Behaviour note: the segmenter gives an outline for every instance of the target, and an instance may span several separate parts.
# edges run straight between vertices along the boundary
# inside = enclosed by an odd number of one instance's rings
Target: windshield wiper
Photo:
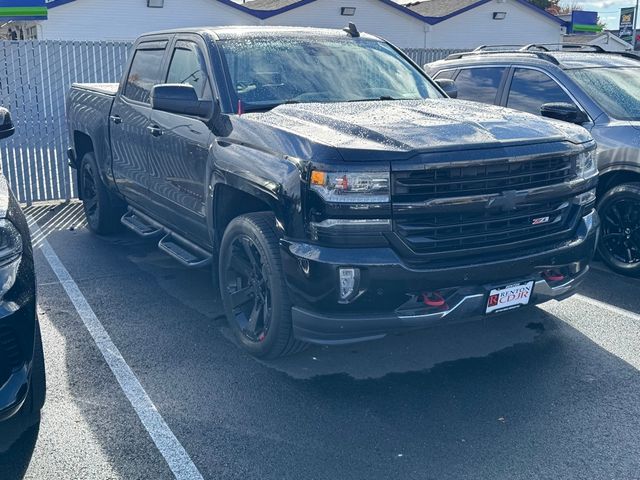
[[[355,99],[346,101],[350,103],[359,102],[380,101],[392,101],[401,100],[400,98],[396,98],[391,96],[381,96],[379,97],[375,98]]]
[[[285,101],[271,104],[259,105],[254,105],[248,104],[250,105],[244,104],[244,113],[255,112],[268,111],[273,109],[281,105],[285,105],[298,104],[302,102],[295,100],[289,100]]]

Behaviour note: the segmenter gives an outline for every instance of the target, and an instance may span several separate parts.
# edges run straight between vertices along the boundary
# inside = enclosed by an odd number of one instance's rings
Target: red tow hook
[[[427,292],[422,294],[423,303],[430,307],[442,307],[446,304],[445,300],[439,292]]]
[[[557,270],[547,270],[543,272],[542,271],[542,275],[545,280],[553,282],[557,282],[561,281],[565,279],[565,275],[560,272]]]

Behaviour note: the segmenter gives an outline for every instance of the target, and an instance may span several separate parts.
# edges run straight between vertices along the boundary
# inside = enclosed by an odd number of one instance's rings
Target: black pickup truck
[[[241,344],[253,355],[271,357],[297,352],[306,343],[345,343],[381,337],[390,332],[462,321],[570,295],[586,273],[595,248],[599,222],[594,206],[597,177],[594,142],[588,132],[580,127],[498,107],[449,100],[442,89],[398,49],[381,39],[358,32],[353,25],[343,30],[249,27],[189,29],[148,34],[138,39],[120,85],[73,84],[67,101],[71,165],[77,169],[79,189],[90,228],[99,234],[107,234],[123,224],[144,237],[156,237],[160,248],[188,267],[212,266],[230,324]]]

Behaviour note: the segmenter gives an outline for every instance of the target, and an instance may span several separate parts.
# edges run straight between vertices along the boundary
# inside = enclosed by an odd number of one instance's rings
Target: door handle
[[[151,125],[153,126],[148,126],[147,129],[150,133],[152,135],[155,137],[159,137],[159,136],[163,135],[163,131],[160,127],[156,125]]]
[[[110,116],[111,121],[115,124],[121,124],[122,122],[122,118],[118,115],[114,115]]]

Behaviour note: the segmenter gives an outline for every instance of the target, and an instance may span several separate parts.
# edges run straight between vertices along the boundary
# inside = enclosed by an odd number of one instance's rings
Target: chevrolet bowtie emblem
[[[487,208],[499,208],[503,211],[512,211],[517,209],[518,201],[518,195],[517,191],[513,190],[504,192],[499,196],[495,197],[488,202]]]

